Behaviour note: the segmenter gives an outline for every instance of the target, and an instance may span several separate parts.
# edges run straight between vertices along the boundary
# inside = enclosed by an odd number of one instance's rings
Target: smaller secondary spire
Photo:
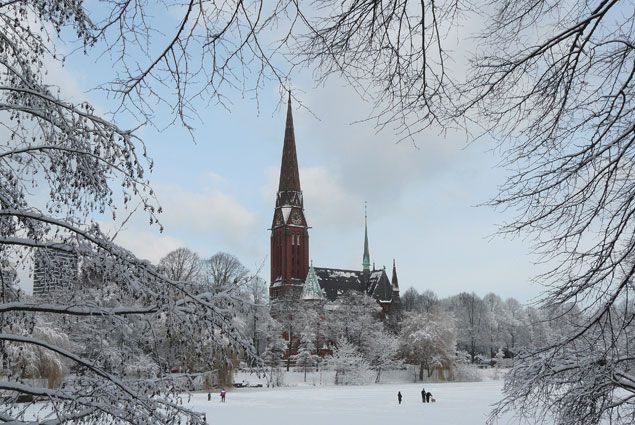
[[[370,263],[369,246],[368,242],[367,221],[367,204],[365,201],[364,205],[365,219],[365,230],[364,243],[363,264],[362,262],[364,272],[370,272]]]
[[[302,296],[302,300],[320,300],[324,298],[324,296],[321,288],[311,260],[311,262],[307,277],[303,287]]]
[[[393,263],[392,278],[391,282],[393,291],[399,291],[398,281],[396,267],[395,259],[393,259]]]

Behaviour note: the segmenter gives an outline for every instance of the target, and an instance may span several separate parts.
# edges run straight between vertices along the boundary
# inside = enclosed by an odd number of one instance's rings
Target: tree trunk
[[[423,381],[424,375],[424,364],[422,361],[420,364],[419,376],[419,380],[422,381]]]
[[[288,349],[286,367],[286,371],[289,372],[292,352],[292,328],[293,327],[289,326],[289,334]]]

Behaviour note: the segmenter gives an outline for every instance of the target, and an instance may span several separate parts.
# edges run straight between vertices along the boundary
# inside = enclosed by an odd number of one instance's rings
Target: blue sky
[[[373,123],[350,124],[368,116],[371,107],[335,77],[316,87],[308,71],[297,74],[293,84],[303,108],[294,103],[294,117],[300,173],[311,240],[310,255],[316,265],[354,269],[362,267],[364,201],[368,202],[371,261],[389,268],[396,258],[402,290],[412,286],[421,291],[429,288],[442,297],[469,290],[481,295],[491,292],[528,301],[541,289],[529,282],[534,272],[527,241],[492,237],[498,224],[511,217],[479,205],[492,197],[506,174],[495,166],[501,158],[486,139],[468,146],[464,135],[433,129],[418,136],[415,146],[409,142],[396,143],[397,137],[390,129],[377,133]],[[261,276],[269,278],[269,230],[274,206],[284,130],[285,98],[278,84],[268,84],[260,91],[257,103],[249,94],[229,93],[230,110],[215,105],[197,104],[198,120],[194,121],[194,139],[179,125],[158,129],[146,125],[140,132],[156,165],[151,180],[163,207],[164,234],[147,225],[147,218],[139,215],[129,222],[117,240],[141,257],[156,262],[171,250],[185,245],[205,257],[224,250],[235,255],[251,270],[263,265]],[[101,93],[87,90],[108,79],[111,67],[74,55],[64,69],[52,73],[57,83],[73,97],[88,98],[106,112],[114,106]],[[160,123],[171,120],[166,111],[159,109],[155,119]],[[105,229],[113,226],[106,219],[101,221]]]

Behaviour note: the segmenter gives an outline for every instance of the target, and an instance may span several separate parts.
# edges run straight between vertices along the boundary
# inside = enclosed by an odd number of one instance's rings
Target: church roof
[[[392,286],[385,271],[386,270],[374,270],[370,275],[368,281],[367,293],[374,298],[382,302],[391,302],[392,298]]]
[[[314,267],[311,263],[307,277],[303,287],[302,295],[302,299],[307,300],[319,300],[324,298],[324,295],[320,286]]]
[[[362,271],[347,270],[331,268],[324,268],[316,267],[315,270],[320,286],[325,294],[327,299],[331,301],[335,300],[337,296],[342,294],[346,291],[352,290],[361,291],[365,291],[366,287],[365,283],[363,282]]]
[[[375,270],[367,274],[361,271],[329,268],[322,268],[316,267],[315,272],[320,286],[325,294],[327,299],[331,301],[335,300],[338,296],[349,290],[354,290],[366,293],[381,302],[391,302],[392,298],[392,287],[385,270]]]
[[[291,95],[289,91],[285,132],[282,158],[278,192],[289,191],[300,192],[301,190],[296,150],[293,120],[291,102]]]

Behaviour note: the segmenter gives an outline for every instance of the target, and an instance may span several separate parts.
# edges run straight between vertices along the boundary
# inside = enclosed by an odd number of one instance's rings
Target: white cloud
[[[250,211],[232,196],[216,188],[205,188],[197,191],[178,186],[158,186],[157,190],[164,213],[160,219],[165,226],[168,233],[175,231],[186,232],[194,234],[205,234],[212,235],[224,242],[231,247],[237,247],[244,243],[253,229],[256,219],[256,214]]]
[[[155,264],[168,253],[184,245],[184,243],[179,240],[167,235],[163,235],[158,232],[151,229],[146,229],[132,228],[120,232],[115,240],[116,243],[129,250],[135,254],[139,258],[148,260]]]
[[[185,246],[205,256],[221,250],[244,256],[254,251],[252,238],[257,216],[235,198],[217,186],[225,180],[222,176],[212,173],[206,173],[203,177],[203,182],[200,188],[192,189],[177,185],[154,185],[163,213],[158,216],[165,230],[161,234],[157,226],[149,226],[146,215],[141,211],[136,212],[119,232],[115,242],[130,250],[138,257],[150,260],[155,263],[172,250]],[[117,227],[116,223],[102,221],[100,226],[111,235]]]

